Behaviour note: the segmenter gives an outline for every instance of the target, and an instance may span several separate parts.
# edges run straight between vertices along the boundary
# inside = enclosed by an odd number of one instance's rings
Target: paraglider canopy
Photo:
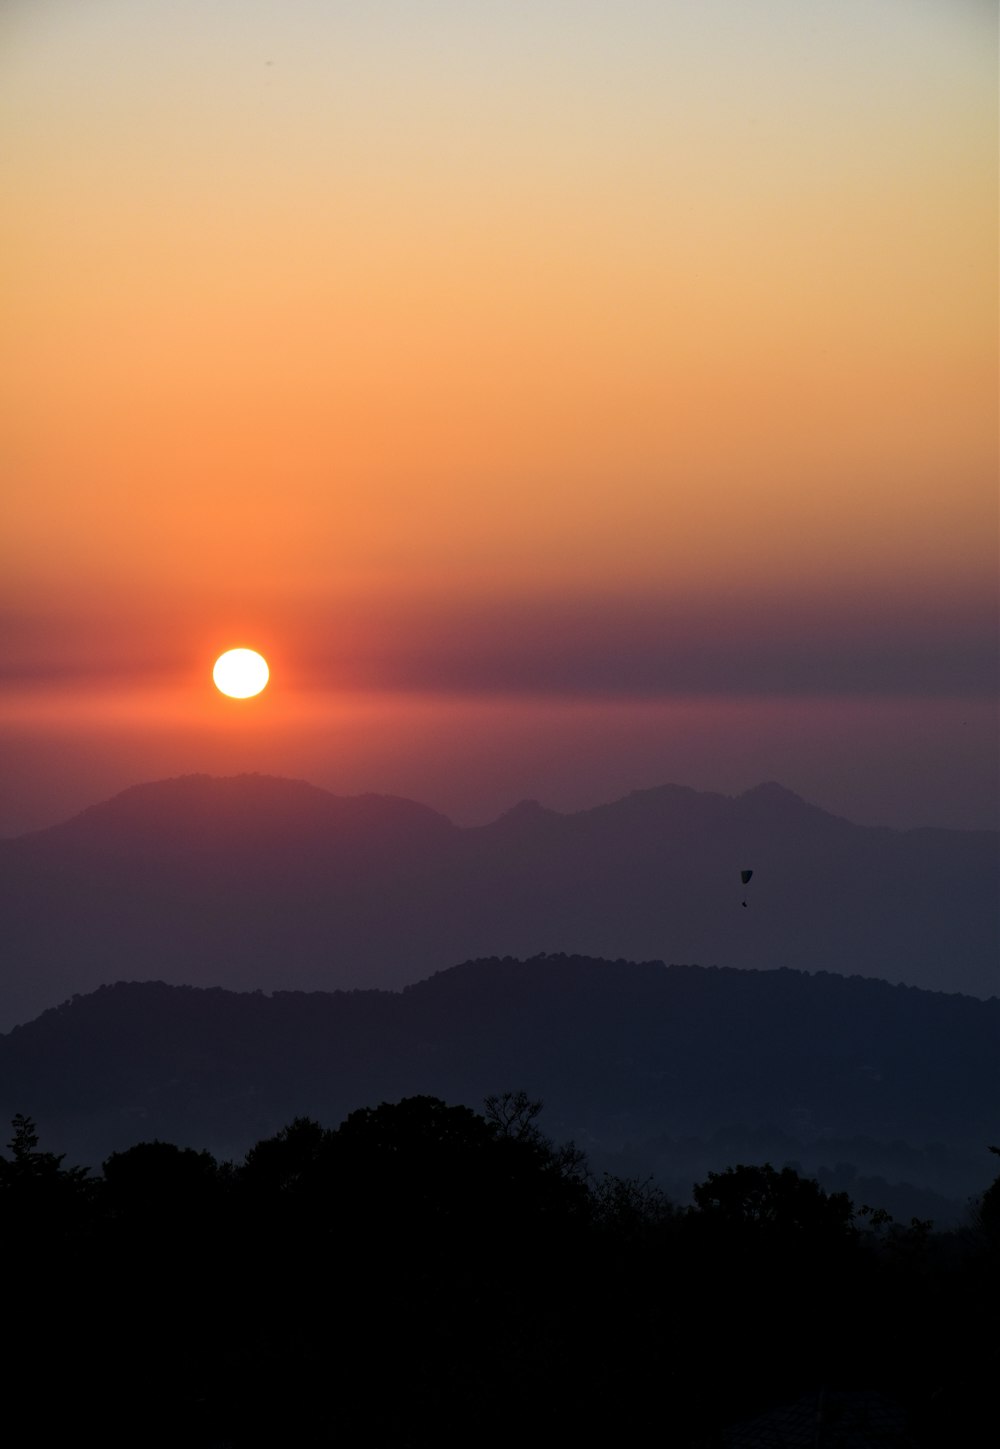
[[[744,869],[740,873],[741,884],[747,884],[753,875],[753,871]]]

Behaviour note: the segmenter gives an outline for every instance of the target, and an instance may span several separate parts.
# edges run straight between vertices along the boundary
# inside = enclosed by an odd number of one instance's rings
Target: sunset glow
[[[234,758],[341,790],[402,788],[442,808],[547,791],[529,719],[559,716],[562,742],[551,792],[585,804],[635,767],[636,783],[782,780],[836,809],[852,810],[891,775],[901,823],[991,824],[996,810],[997,504],[997,106],[995,6],[834,0],[586,5],[276,3],[96,0],[85,6],[14,2],[5,11],[0,120],[4,127],[4,625],[0,734],[12,767],[0,833],[42,826],[101,790],[203,764],[201,741],[230,729]],[[231,638],[251,638],[283,671],[254,714],[224,707],[202,662]],[[673,749],[695,713],[712,717],[703,748]],[[830,753],[837,723],[878,719]],[[59,719],[66,749],[40,761]],[[166,749],[159,725],[184,720]],[[746,734],[747,710],[771,732]]]

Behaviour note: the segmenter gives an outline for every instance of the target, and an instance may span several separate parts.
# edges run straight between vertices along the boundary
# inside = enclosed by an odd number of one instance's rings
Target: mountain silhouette
[[[51,829],[0,843],[0,896],[5,938],[0,1031],[71,996],[123,978],[245,989],[399,988],[463,960],[486,956],[524,957],[555,950],[607,958],[658,959],[747,968],[831,971],[986,997],[996,992],[998,847],[996,832],[868,828],[834,817],[773,782],[734,797],[668,785],[585,811],[562,814],[525,801],[486,826],[462,829],[427,807],[393,796],[340,797],[300,781],[247,775],[225,778],[190,776],[135,787]],[[746,891],[739,881],[744,868],[755,871]]]
[[[335,1126],[357,1107],[424,1094],[478,1108],[489,1093],[522,1087],[545,1102],[545,1130],[560,1140],[574,1138],[596,1168],[657,1177],[681,1198],[704,1173],[742,1161],[793,1160],[840,1190],[907,1216],[956,1217],[969,1196],[988,1185],[992,1167],[986,1145],[996,1134],[996,1043],[1000,1034],[1000,1003],[824,973],[766,972],[559,957],[471,961],[398,991],[238,993],[152,983],[121,983],[81,996],[0,1037],[0,1113],[31,1112],[49,1147],[90,1165],[141,1140],[159,1139],[239,1158],[256,1141],[303,1114]]]

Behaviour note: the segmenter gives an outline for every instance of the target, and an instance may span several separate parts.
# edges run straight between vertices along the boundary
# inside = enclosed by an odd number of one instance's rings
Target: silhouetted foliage
[[[627,1238],[644,1237],[675,1221],[679,1210],[662,1189],[651,1179],[627,1178],[604,1172],[592,1188],[594,1221],[606,1229],[610,1229],[615,1235]]]
[[[973,1221],[976,1228],[992,1246],[996,1252],[1000,1255],[1000,1174],[973,1205]],[[1000,1147],[990,1145],[988,1149],[990,1153],[1000,1156]]]
[[[484,1117],[500,1136],[519,1138],[535,1138],[540,1134],[536,1123],[543,1106],[541,1101],[531,1100],[526,1092],[520,1090],[488,1095],[484,1102]]]
[[[39,1150],[39,1139],[33,1119],[17,1113],[12,1120],[13,1134],[8,1144],[11,1155],[9,1159],[0,1154],[0,1222],[6,1232],[17,1234],[23,1242],[76,1231],[86,1215],[90,1185],[87,1181],[87,1169],[79,1167],[63,1168],[64,1155]]]
[[[323,1124],[340,1122],[358,1103],[425,1095],[477,1104],[491,1093],[499,1131],[511,1134],[533,1125],[516,1091],[497,1098],[496,1082],[531,1082],[527,1106],[542,1099],[559,1136],[585,1140],[594,1171],[642,1179],[651,1175],[681,1202],[708,1170],[736,1162],[795,1162],[826,1189],[885,1207],[897,1218],[961,1222],[968,1199],[986,1187],[982,1147],[994,1128],[996,1041],[1000,1032],[1000,1002],[938,995],[866,980],[783,971],[757,972],[548,956],[531,961],[486,960],[455,967],[403,992],[237,994],[152,983],[118,983],[49,1013],[0,1040],[0,1111],[36,1101],[46,1129],[77,1160],[97,1162],[133,1144],[138,1135],[207,1148],[218,1157],[241,1155],[307,1108]]]
[[[759,1166],[736,1165],[720,1173],[710,1172],[707,1180],[694,1186],[693,1196],[697,1208],[727,1226],[751,1227],[776,1234],[843,1238],[852,1229],[853,1207],[846,1193],[826,1194],[814,1180],[802,1177],[788,1166],[776,1171],[769,1162]]]
[[[101,1443],[253,1449],[267,1445],[507,1446],[530,1435],[551,1443],[624,1438],[657,1421],[677,1449],[720,1443],[725,1424],[788,1398],[842,1388],[876,1390],[911,1414],[911,1443],[928,1447],[969,1441],[970,1404],[983,1411],[996,1329],[973,1329],[982,1308],[995,1300],[996,1261],[982,1232],[942,1237],[921,1222],[901,1230],[878,1209],[855,1215],[851,1202],[787,1167],[742,1164],[707,1176],[681,1211],[648,1179],[589,1175],[579,1152],[550,1143],[541,1129],[541,1103],[522,1091],[491,1095],[481,1114],[427,1095],[355,1110],[335,1129],[303,1116],[255,1144],[239,1165],[156,1140],[111,1155],[93,1181],[42,1149],[30,1118],[15,1119],[10,1158],[0,1159],[0,1202],[8,1205],[40,1184],[60,1184],[31,1257],[17,1257],[7,1283],[6,1312],[18,1331],[7,1367],[20,1392],[41,1401],[47,1381],[60,1383],[47,1415],[54,1442],[78,1438],[77,1408],[114,1367],[115,1391],[102,1402]]]

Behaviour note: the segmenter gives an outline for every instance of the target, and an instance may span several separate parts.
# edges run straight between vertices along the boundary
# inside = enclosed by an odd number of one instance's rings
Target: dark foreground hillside
[[[984,1189],[992,1166],[985,1147],[1000,1135],[997,1119],[1000,1002],[933,993],[872,980],[788,971],[755,972],[551,956],[527,960],[475,960],[400,992],[241,994],[147,983],[122,983],[79,997],[0,1038],[0,1115],[30,1111],[53,1148],[91,1165],[143,1138],[158,1138],[238,1159],[254,1142],[301,1114],[338,1124],[357,1104],[425,1094],[474,1103],[512,1084],[543,1100],[552,1133],[580,1142],[597,1167],[655,1178],[682,1200],[695,1179],[734,1160],[791,1163],[861,1200],[944,1224],[961,1218],[968,1198]]]
[[[246,1449],[291,1445],[465,1449],[470,1446],[654,1441],[680,1449],[735,1449],[750,1444],[863,1449],[942,1449],[974,1443],[993,1408],[997,1355],[998,1179],[963,1232],[942,1235],[868,1214],[789,1169],[736,1165],[697,1184],[686,1212],[634,1180],[594,1178],[573,1146],[555,1147],[539,1133],[536,1103],[509,1092],[486,1102],[483,1115],[427,1096],[355,1111],[334,1131],[300,1117],[231,1165],[166,1143],[143,1143],[107,1159],[100,1174],[83,1174],[44,1150],[30,1121],[15,1118],[8,1156],[0,1156],[0,1230],[10,1248],[5,1275],[6,1375],[12,1402],[48,1443],[78,1442],[82,1423],[103,1445]]]

